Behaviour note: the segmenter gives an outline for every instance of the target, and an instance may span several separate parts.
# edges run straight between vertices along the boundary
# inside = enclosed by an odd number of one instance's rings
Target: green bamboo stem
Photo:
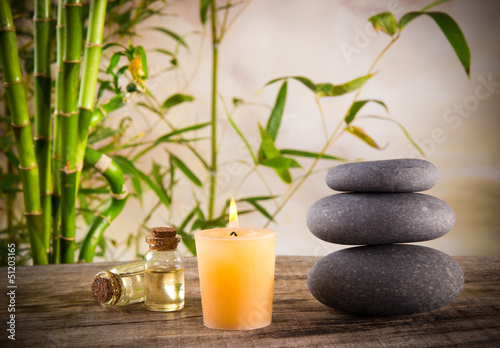
[[[62,145],[62,158],[63,166],[60,171],[61,178],[61,233],[60,237],[61,257],[61,263],[74,263],[76,206],[77,182],[77,172],[76,149],[78,130],[78,114],[77,103],[82,37],[82,5],[80,0],[66,0],[64,4],[65,24],[65,45],[62,74],[62,97],[60,115],[60,121]]]
[[[99,69],[100,58],[102,50],[102,44],[105,18],[106,12],[107,0],[92,0],[90,6],[89,23],[83,61],[83,69],[78,102],[79,117],[78,122],[77,161],[77,169],[81,170],[85,152],[90,126],[95,104],[95,95]]]
[[[55,99],[53,147],[53,184],[52,207],[53,221],[52,248],[51,263],[55,264],[60,263],[60,221],[61,217],[60,202],[61,189],[60,180],[60,169],[63,167],[62,162],[62,150],[61,119],[60,111],[62,108],[62,86],[63,88],[62,79],[65,32],[64,7],[64,0],[59,0],[58,4],[58,8],[56,32],[57,70],[55,82]]]
[[[19,170],[22,182],[24,197],[24,206],[31,246],[32,257],[35,264],[47,264],[48,260],[44,245],[43,232],[43,223],[40,196],[39,173],[34,150],[27,102],[19,59],[15,29],[8,0],[0,0],[0,63],[3,68],[4,85],[11,115],[12,123],[19,159]]]
[[[211,17],[212,39],[212,83],[211,106],[211,156],[210,179],[209,205],[208,210],[208,219],[212,221],[214,211],[217,176],[217,81],[218,59],[218,50],[219,40],[217,36],[216,24],[216,7],[215,0],[211,0],[210,7],[211,5]]]
[[[111,197],[105,209],[97,215],[89,225],[88,229],[79,254],[79,261],[92,262],[98,242],[102,237],[103,232],[122,210],[125,204],[128,195],[125,184],[123,173],[118,165],[109,157],[87,146],[84,159],[85,163],[91,165],[104,176],[110,185],[111,193]]]
[[[51,200],[52,190],[51,165],[51,137],[50,133],[51,123],[51,71],[50,67],[51,59],[51,45],[52,39],[50,11],[51,4],[49,0],[35,0],[34,23],[34,86],[35,108],[35,152],[39,168],[40,189],[42,213],[44,224],[43,237],[47,254],[50,253],[51,216],[52,204]]]

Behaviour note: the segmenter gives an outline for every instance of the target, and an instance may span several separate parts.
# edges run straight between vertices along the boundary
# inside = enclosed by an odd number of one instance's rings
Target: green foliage
[[[132,198],[140,203],[142,210],[136,214],[143,220],[127,231],[127,249],[135,246],[137,258],[141,256],[138,246],[143,244],[144,233],[150,229],[152,216],[161,216],[163,221],[177,228],[187,250],[195,256],[196,252],[193,233],[200,229],[227,226],[229,198],[209,189],[209,184],[213,179],[217,187],[222,181],[217,162],[218,151],[234,151],[234,147],[220,148],[220,138],[211,136],[218,120],[217,113],[210,115],[210,119],[197,119],[191,123],[175,119],[173,110],[186,103],[197,103],[200,97],[189,92],[191,82],[180,69],[179,50],[189,50],[187,35],[162,27],[147,28],[169,38],[149,51],[136,43],[142,38],[138,35],[137,26],[153,16],[163,16],[167,14],[166,2],[159,0],[141,0],[134,7],[124,0],[108,2],[105,38],[95,108],[92,114],[88,144],[101,153],[106,153],[123,173]],[[232,108],[224,103],[224,96],[220,96],[227,122],[243,143],[248,155],[231,162],[249,170],[236,185],[235,197],[240,207],[239,214],[256,213],[265,219],[266,225],[275,221],[276,216],[302,184],[316,169],[319,162],[331,165],[333,161],[348,161],[348,159],[331,153],[333,143],[347,132],[372,148],[382,149],[369,133],[358,125],[358,121],[367,118],[396,124],[409,142],[423,154],[404,126],[390,117],[374,115],[361,115],[367,104],[380,105],[388,112],[388,107],[383,101],[369,98],[358,99],[361,89],[374,78],[373,68],[386,51],[400,36],[403,29],[416,18],[425,15],[433,19],[450,43],[466,72],[470,75],[470,52],[464,36],[457,24],[449,15],[441,12],[427,12],[430,8],[444,2],[439,0],[418,11],[405,14],[397,21],[394,15],[388,12],[379,13],[368,19],[375,29],[391,36],[391,42],[381,53],[367,73],[343,83],[335,82],[317,83],[305,76],[289,76],[272,79],[262,88],[281,82],[264,126],[256,123],[257,134],[239,126],[238,110],[253,104],[235,96],[228,96]],[[338,118],[338,125],[332,133],[324,129],[327,137],[323,146],[312,151],[298,148],[296,144],[281,145],[279,135],[284,123],[287,98],[293,98],[288,84],[298,82],[312,92],[322,118],[327,117],[321,108],[321,101],[326,97],[344,97],[350,93],[356,93],[347,111]],[[0,152],[5,164],[0,165],[0,197],[5,203],[2,207],[8,219],[8,228],[0,231],[0,260],[4,262],[6,241],[14,240],[21,246],[18,251],[19,260],[29,260],[28,236],[21,209],[16,209],[22,191],[17,167],[18,163],[9,118],[0,115]],[[85,165],[81,173],[77,212],[79,224],[101,229],[93,243],[95,256],[105,257],[117,249],[116,244],[103,233],[108,221],[94,219],[103,211],[108,213],[110,183],[91,166]],[[231,25],[247,5],[249,1],[220,3],[214,8],[215,1],[199,0],[200,31],[212,37],[212,49],[217,51]],[[179,86],[170,73],[183,80],[184,86],[167,95],[155,96],[148,88],[148,83],[158,72],[148,67],[148,54],[156,52],[168,58],[162,68],[167,79],[164,83]],[[125,105],[147,112],[154,117],[154,122],[139,133],[134,126],[138,120],[127,113]],[[262,187],[255,187],[255,196],[242,198],[238,191],[253,174],[262,180]],[[29,43],[21,47],[22,66],[29,69],[23,73],[32,76],[33,51]],[[26,24],[33,16],[21,1],[15,5],[19,28],[26,28]],[[287,189],[281,196],[268,184],[265,173],[271,173],[281,180]],[[192,204],[180,213],[176,211],[177,200],[187,194],[193,195]],[[212,213],[206,202],[220,200],[219,212]],[[32,32],[17,30],[27,40],[32,40]],[[155,131],[159,124],[168,130],[158,135]],[[207,140],[211,142],[213,153],[207,154]],[[212,25],[212,33],[204,29],[210,21]],[[216,64],[211,74],[216,79]],[[86,244],[78,241],[77,248]],[[217,87],[217,79],[211,84]]]

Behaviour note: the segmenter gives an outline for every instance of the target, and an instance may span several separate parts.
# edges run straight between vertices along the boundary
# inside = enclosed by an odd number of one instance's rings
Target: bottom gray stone
[[[464,284],[464,273],[456,261],[448,255],[435,249],[414,245],[389,244],[391,245],[366,246],[344,249],[330,254],[319,260],[311,269],[308,276],[308,286],[311,293],[319,302],[338,310],[358,315],[381,316],[410,314],[425,312],[439,308],[453,301],[460,293]]]

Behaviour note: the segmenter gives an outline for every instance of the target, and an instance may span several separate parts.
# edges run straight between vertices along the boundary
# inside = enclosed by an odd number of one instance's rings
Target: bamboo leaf
[[[292,78],[300,82],[310,89],[310,90],[314,91],[316,87],[316,85],[309,79],[305,77],[297,76],[293,76]]]
[[[181,37],[177,34],[165,28],[159,27],[151,27],[153,28],[148,28],[154,30],[155,30],[167,35],[168,36],[175,40],[179,44],[188,48],[188,46],[182,37]]]
[[[377,32],[380,29],[392,37],[396,33],[397,27],[397,23],[392,13],[388,12],[383,12],[370,17],[369,20]]]
[[[367,134],[361,128],[354,126],[349,126],[345,128],[346,131],[354,135],[362,140],[370,146],[375,148],[377,149],[381,149],[379,145]]]
[[[126,175],[128,175],[131,179],[134,190],[140,202],[142,202],[142,189],[140,181],[140,175],[134,164],[129,160],[123,156],[115,155],[113,159]]]
[[[241,202],[246,201],[244,202],[255,201],[270,200],[275,198],[278,196],[252,196],[254,197],[249,197],[238,199],[237,202]],[[227,200],[229,206],[229,199],[228,201]]]
[[[141,58],[141,65],[143,73],[143,76],[141,76],[141,79],[144,80],[148,79],[149,75],[148,71],[147,58],[146,53],[143,47],[142,46],[138,46],[134,48],[137,56],[138,54]]]
[[[410,142],[419,152],[422,156],[425,156],[424,152],[412,138],[409,133],[403,125],[395,120],[387,117],[378,116],[372,115],[368,115],[370,116],[363,116],[363,118],[371,118],[378,119],[391,122],[396,124],[402,130],[406,137]]]
[[[348,126],[354,119],[357,113],[363,106],[369,102],[373,102],[377,103],[381,105],[388,111],[386,104],[381,101],[372,99],[368,99],[370,100],[363,100],[355,101],[351,106],[345,118],[345,121]]]
[[[374,74],[370,74],[352,80],[344,84],[340,85],[333,85],[329,83],[323,83],[315,85],[315,92],[318,97],[331,96],[338,96],[355,91],[366,83]]]
[[[122,48],[122,49],[126,50],[126,47],[118,43],[114,42],[110,43],[109,43],[103,46],[102,51],[104,51],[108,49],[108,48],[115,47],[117,46]]]
[[[276,157],[280,157],[281,155],[280,151],[275,147],[274,142],[271,136],[266,129],[259,125],[259,127],[261,138],[261,145],[259,153],[259,160],[275,158]]]
[[[272,221],[274,221],[274,218],[266,211],[264,207],[263,207],[255,201],[253,200],[248,200],[246,201],[250,204],[258,211],[268,219]]]
[[[168,194],[165,188],[163,183],[163,179],[164,175],[161,175],[160,171],[160,167],[157,163],[153,161],[153,167],[152,172],[153,170],[153,175],[158,186],[161,191],[163,192],[164,196],[168,197]]]
[[[87,143],[90,145],[96,143],[109,137],[111,137],[123,131],[123,129],[119,128],[118,129],[114,129],[107,127],[100,127],[95,130],[91,133],[89,134]]]
[[[191,170],[178,158],[172,154],[170,154],[171,161],[172,160],[175,164],[175,166],[179,168],[194,184],[200,187],[202,187],[202,183],[201,182]]]
[[[438,0],[426,6],[420,10],[422,12],[427,10],[442,3],[452,1],[450,0]]]
[[[235,130],[242,140],[247,148],[253,160],[254,164],[257,164],[258,162],[257,158],[248,141],[236,124],[229,113],[227,113],[227,116],[230,123],[234,130]]]
[[[269,134],[273,140],[275,140],[280,126],[283,114],[287,93],[287,81],[285,80],[282,85],[280,89],[273,109],[269,118],[268,123],[266,129]]]
[[[181,236],[182,237],[182,241],[186,247],[191,253],[194,257],[195,256],[197,255],[195,241],[192,235],[188,234],[182,230],[177,229],[177,234]]]
[[[100,85],[100,87],[99,87],[96,99],[96,101],[99,101],[103,94],[106,89],[109,89],[109,87],[111,83],[111,81],[103,81]]]
[[[446,37],[453,48],[463,67],[468,77],[470,78],[470,51],[466,39],[457,23],[451,18],[448,14],[440,12],[427,12],[426,14],[432,18],[438,25]]]
[[[290,78],[292,78],[302,83],[316,94],[319,98],[327,96],[338,96],[355,91],[359,88],[371,78],[374,74],[369,74],[352,80],[346,83],[339,85],[334,85],[330,83],[323,83],[315,84],[309,79],[304,77],[298,76],[294,76],[278,78],[270,81],[263,87],[265,87],[276,82]]]
[[[118,109],[124,105],[123,102],[123,97],[119,95],[117,95],[107,100],[109,101],[102,105],[101,104],[102,109],[107,113],[109,113],[113,111]]]
[[[301,168],[299,167],[301,167],[299,163],[293,159],[292,158],[280,157],[275,157],[277,158],[268,159],[261,161],[260,164],[266,166],[276,169]]]
[[[172,56],[173,58],[174,54],[173,53],[167,50],[163,49],[155,49],[154,51],[170,56]]]
[[[115,67],[118,65],[120,58],[123,54],[121,52],[117,52],[115,53],[114,53],[110,60],[110,61],[109,65],[106,71],[107,74],[112,74]]]
[[[173,95],[166,99],[162,105],[162,107],[168,109],[173,107],[184,102],[190,102],[194,100],[194,97],[192,96],[178,93]]]
[[[320,157],[320,153],[310,152],[298,150],[288,149],[283,149],[279,152],[283,155],[288,155],[304,157],[311,158],[316,158]],[[347,162],[348,160],[344,158],[333,156],[327,154],[323,154],[322,156],[321,154],[321,159],[326,159],[338,161],[342,161]]]
[[[440,28],[451,45],[463,67],[468,77],[470,77],[470,50],[464,35],[457,23],[446,13],[438,12],[411,12],[404,15],[399,22],[400,31],[414,19],[425,14],[432,18]]]
[[[141,180],[147,184],[153,191],[163,204],[168,208],[170,207],[170,199],[163,190],[162,190],[151,180],[149,176],[137,169],[138,176],[139,176]]]
[[[202,123],[187,127],[180,129],[175,130],[171,132],[160,137],[155,141],[154,146],[164,142],[169,142],[170,138],[171,138],[176,135],[191,131],[195,131],[196,130],[201,129],[211,124],[211,122],[205,122],[207,123]]]
[[[205,25],[207,20],[207,15],[210,2],[209,0],[200,0],[200,19],[202,24]]]

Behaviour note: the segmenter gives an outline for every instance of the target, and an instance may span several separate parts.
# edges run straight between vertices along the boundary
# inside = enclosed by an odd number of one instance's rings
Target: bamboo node
[[[77,112],[71,112],[69,113],[59,112],[59,115],[62,116],[67,117],[71,117],[72,115],[76,115],[79,113]]]
[[[42,192],[41,191],[40,196],[45,196],[43,197],[47,196],[50,196],[54,193],[51,191],[47,192]]]
[[[113,199],[118,200],[122,200],[128,197],[128,193],[125,187],[125,190],[122,189],[122,193],[118,194],[112,193],[111,191],[110,195]]]
[[[102,173],[106,172],[109,168],[111,166],[112,160],[111,158],[104,154],[102,154],[99,159],[94,166],[95,169],[101,173]]]
[[[6,88],[12,85],[23,83],[24,82],[22,79],[20,80],[9,82],[4,82],[4,87]]]
[[[41,77],[45,78],[52,79],[51,76],[40,72],[36,72],[32,75],[35,77]]]
[[[75,237],[67,237],[60,235],[59,238],[67,241],[75,241]]]
[[[5,31],[10,31],[15,32],[15,28],[7,27],[2,27],[1,29],[0,27],[0,32]]]
[[[80,106],[77,108],[84,110],[86,110],[92,112],[94,111],[93,108],[83,107],[85,106]]]
[[[97,47],[102,48],[103,46],[103,44],[101,43],[86,43],[85,46],[87,48]]]
[[[81,172],[83,168],[83,161],[81,162],[76,164],[76,168],[78,172]]]
[[[37,17],[33,17],[33,22],[49,22],[54,20],[54,19],[50,17],[42,18]]]
[[[111,219],[108,217],[104,215],[101,214],[97,216],[107,221],[109,225],[110,223],[111,225]]]
[[[69,7],[82,7],[82,3],[80,2],[76,3],[66,3],[65,2],[64,7],[68,6]]]
[[[81,63],[81,60],[63,60],[63,64],[64,63],[70,64]]]
[[[35,164],[29,167],[24,167],[19,164],[18,167],[21,170],[25,171],[29,171],[39,166],[37,165],[39,164]]]
[[[37,140],[42,140],[48,142],[50,142],[52,139],[52,137],[48,136],[35,135],[33,139],[36,141]]]
[[[30,125],[30,121],[28,120],[26,120],[28,121],[23,124],[19,125],[12,123],[11,124],[12,127],[15,128],[23,128]]]
[[[65,28],[65,24],[57,24],[56,27],[56,29],[61,29]]]
[[[29,216],[38,216],[42,215],[42,212],[24,212],[24,215]]]
[[[60,169],[60,171],[65,173],[67,175],[74,173],[78,172],[77,171],[76,167],[75,169],[70,169],[67,165],[65,166],[64,167]]]

